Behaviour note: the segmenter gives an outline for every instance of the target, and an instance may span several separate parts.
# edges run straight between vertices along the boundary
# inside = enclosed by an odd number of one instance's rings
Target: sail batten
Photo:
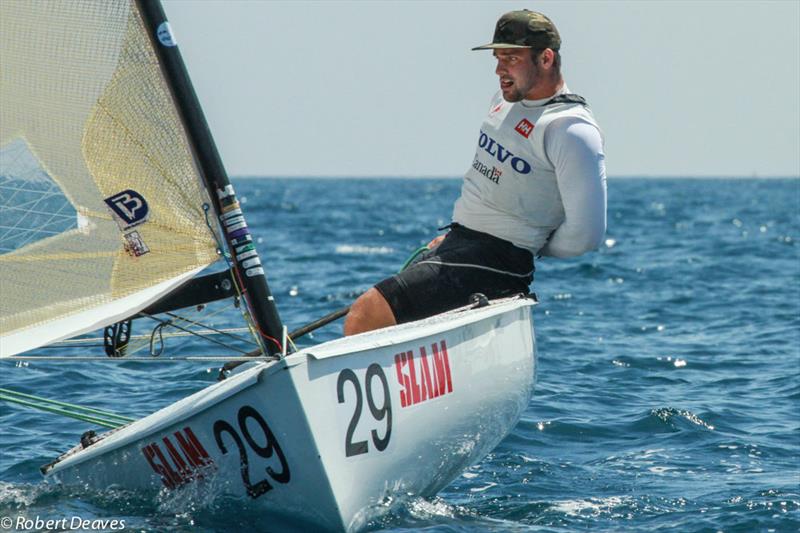
[[[110,324],[137,312],[218,259],[218,238],[208,220],[206,207],[211,203],[137,4],[130,0],[99,2],[92,0],[61,2],[6,0],[0,3],[0,356],[7,356]]]

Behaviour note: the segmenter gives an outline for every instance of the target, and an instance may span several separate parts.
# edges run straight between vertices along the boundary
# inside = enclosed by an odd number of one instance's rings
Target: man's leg
[[[345,336],[420,319],[468,304],[469,294],[481,292],[491,299],[515,293],[526,292],[532,279],[533,259],[531,252],[518,248],[509,242],[459,226],[454,228],[437,248],[422,255],[419,260],[400,273],[385,279],[359,297],[353,305],[345,321],[344,330]]]
[[[344,323],[344,335],[348,336],[396,324],[396,320],[390,306],[380,292],[373,287],[359,297],[352,305]]]

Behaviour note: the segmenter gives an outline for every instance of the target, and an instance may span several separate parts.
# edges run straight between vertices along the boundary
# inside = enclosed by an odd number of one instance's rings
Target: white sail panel
[[[5,0],[0,3],[0,352],[4,357],[17,352],[8,346],[31,348],[117,321],[135,312],[218,258],[215,235],[209,227],[204,207],[210,204],[178,115],[135,4],[129,0],[113,1],[75,0],[68,2]],[[85,324],[81,317],[93,316]]]
[[[177,287],[198,273],[202,269],[197,269],[122,298],[111,300],[106,304],[87,306],[83,310],[58,320],[16,331],[3,336],[0,342],[0,358],[10,356],[81,334],[86,333],[124,319],[131,314],[131,309],[142,309],[156,301],[159,297]]]

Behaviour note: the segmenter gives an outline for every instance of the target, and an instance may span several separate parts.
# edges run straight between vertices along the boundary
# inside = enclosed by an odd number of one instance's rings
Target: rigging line
[[[207,204],[203,204],[203,209],[205,212],[205,218],[206,224],[212,232],[217,243],[218,248],[232,273],[232,280],[235,288],[240,298],[244,298],[247,305],[245,307],[247,313],[243,313],[249,326],[253,327],[258,334],[253,336],[257,339],[259,348],[264,351],[267,351],[261,342],[262,338],[268,339],[276,345],[280,353],[283,353],[283,348],[281,343],[276,339],[266,334],[252,317],[250,312],[251,308],[251,302],[248,294],[240,288],[245,286],[241,278],[237,263],[230,260],[228,254],[225,254],[223,248],[211,226],[208,213],[212,207]],[[220,228],[223,232],[225,228]],[[215,221],[219,224],[219,220]]]
[[[209,216],[212,207],[207,202],[203,207],[206,225],[213,234],[219,250],[228,267],[228,270],[231,274],[231,280],[236,291],[238,297],[245,300],[245,305],[241,312],[249,328],[251,336],[255,339],[258,346],[263,350],[261,342],[261,337],[266,337],[256,322],[251,315],[251,309],[249,299],[243,287],[246,285],[242,282],[241,276],[238,270],[238,264],[234,261],[230,261],[234,256],[231,249],[225,254],[225,248],[222,244],[212,228]],[[222,235],[225,231],[219,219],[219,213],[214,220]],[[281,351],[280,343],[276,343]]]
[[[232,335],[233,332],[247,332],[248,328],[233,328],[226,330],[221,329],[211,330],[207,329],[199,330],[186,330],[177,332],[165,333],[164,330],[165,325],[162,324],[155,327],[151,333],[141,335],[131,336],[127,345],[127,357],[146,348],[148,349],[151,357],[157,357],[162,355],[165,346],[164,343],[164,338],[197,336],[213,342],[209,335],[213,335],[222,334],[250,345],[257,345],[253,339]],[[178,315],[167,313],[179,320],[202,326],[206,325]],[[213,313],[204,316],[205,319],[211,318],[228,310],[230,306],[226,306]],[[155,351],[156,335],[158,340],[159,350]],[[226,344],[219,343],[228,348],[235,349]],[[165,323],[172,325],[174,321],[165,321]],[[147,316],[147,318],[152,318],[152,316]]]
[[[137,346],[135,343],[128,343],[128,354],[136,353],[146,347],[148,347],[151,356],[159,356],[163,353],[164,347],[164,328],[166,323],[174,324],[173,320],[155,327],[149,335],[139,336],[139,340],[146,340]],[[213,340],[206,335],[221,333],[251,345],[255,343],[245,338],[235,336],[221,330],[217,330],[209,333],[210,330],[195,330],[187,333],[183,332],[178,333],[166,334],[167,338],[192,335],[201,337],[208,340]],[[179,320],[197,325],[204,326],[204,324],[171,313],[167,313]],[[213,313],[206,315],[205,318],[211,318],[227,310],[229,306],[226,306]],[[154,350],[156,335],[158,335],[159,351]]]
[[[256,329],[261,336],[273,342],[277,346],[280,353],[283,353],[283,348],[281,342],[262,331],[260,325],[256,321],[252,321]],[[236,266],[234,270],[235,275],[239,278],[241,284],[241,274]],[[249,295],[245,292],[244,297],[249,303],[250,301]],[[248,304],[248,310],[250,307]]]
[[[326,325],[335,320],[347,314],[351,308],[349,306],[333,312],[311,323],[301,327],[287,335],[288,340],[294,347],[294,343],[291,336],[299,337]],[[415,250],[402,266],[400,272],[404,271],[421,254],[430,248],[426,245]],[[232,361],[224,365],[219,374],[219,380],[224,379],[227,372],[242,364]],[[261,354],[257,351],[247,353],[248,357],[256,357]]]
[[[116,414],[112,412],[59,401],[32,395],[9,389],[0,388],[0,399],[5,399],[9,401],[14,401],[3,396],[11,396],[25,400],[37,401],[43,404],[70,409],[76,412],[82,412],[91,415],[98,415],[110,419],[117,419],[121,422],[132,422],[136,419]]]
[[[249,332],[249,328],[214,328],[204,323],[210,319],[227,311],[234,306],[230,304],[221,307],[215,311],[206,313],[202,316],[203,322],[198,321],[193,323],[196,325],[208,328],[207,330],[201,330],[209,334],[216,333],[224,334],[230,336],[236,337],[233,333]],[[254,339],[252,340],[242,337],[237,337],[241,340],[252,344],[256,344]],[[199,316],[201,310],[206,311],[205,305],[200,305],[202,309],[198,309],[194,316]],[[171,315],[188,322],[191,322],[191,318],[183,317],[176,315]],[[168,310],[165,314],[171,314]]]
[[[223,258],[228,266],[228,270],[231,274],[231,281],[236,291],[237,297],[242,298],[243,296],[243,292],[240,287],[237,279],[234,273],[234,266],[231,262],[229,256],[230,252],[226,253],[223,244],[219,239],[210,222],[209,213],[211,206],[209,203],[204,203],[202,207],[204,212],[204,217],[206,225],[214,238],[219,253]],[[220,227],[218,218],[215,220],[220,232],[224,230]],[[253,334],[252,328],[250,328],[250,333],[255,337]]]
[[[149,315],[142,315],[144,316],[158,322],[162,326],[160,327],[170,326],[192,334],[209,341],[222,346],[229,349],[234,350],[241,353],[247,353],[246,351],[233,346],[228,345],[211,337],[198,334],[171,321],[164,321],[153,316]]]
[[[231,262],[229,255],[225,253],[223,248],[211,226],[209,218],[210,205],[206,203],[203,206],[206,224],[213,234],[219,250],[228,265],[234,287],[239,297],[245,299],[245,311],[243,314],[246,318],[247,324],[259,334],[255,335],[251,329],[251,334],[257,341],[258,345],[261,350],[266,350],[261,341],[262,337],[268,339],[274,343],[278,348],[279,352],[283,353],[283,347],[279,341],[263,332],[258,324],[252,317],[250,311],[251,307],[249,295],[240,288],[245,286],[241,278],[241,274],[238,269],[238,264]],[[219,225],[219,219],[215,220]],[[222,232],[225,229],[220,228]]]
[[[205,326],[209,330],[215,333],[229,337],[238,340],[249,343],[255,344],[249,339],[228,333],[223,330],[217,329],[202,323],[194,321],[188,318],[182,317],[173,313],[169,312],[163,313],[169,316],[183,321],[193,325],[200,326]]]
[[[66,339],[50,345],[39,347],[44,348],[66,347],[70,345],[76,345],[82,347],[102,347],[102,344],[88,345],[86,343],[103,341],[102,337],[93,337],[90,338]],[[219,331],[226,333],[241,333],[249,331],[249,328],[240,327],[238,328],[232,328],[220,329]],[[164,336],[168,338],[177,337],[186,337],[194,335],[180,331],[178,332],[166,333]],[[147,339],[151,336],[148,334],[140,334],[130,336],[130,340],[138,340]],[[211,330],[205,329],[197,331],[197,333],[210,335],[215,333]]]
[[[65,341],[49,345],[40,346],[37,348],[44,349],[63,348],[67,348],[71,346],[78,348],[100,348],[104,347],[104,344],[93,344],[77,342],[82,340],[80,339],[75,341],[65,345]]]
[[[181,331],[166,333],[161,334],[166,338],[177,338],[182,337],[214,335],[218,334],[225,335],[240,340],[249,344],[256,344],[254,340],[232,334],[249,332],[250,328],[240,327],[238,328],[212,329],[202,329],[189,332]],[[52,344],[39,347],[47,349],[71,347],[90,348],[104,347],[104,344],[98,344],[105,339],[101,337],[90,337],[86,338],[66,339]],[[130,354],[132,344],[136,341],[149,340],[153,333],[147,334],[132,335],[129,339],[128,348]],[[210,318],[218,314],[225,312],[231,306],[227,306],[212,314],[206,315],[206,318]],[[204,323],[196,322],[174,315],[176,317],[204,327]],[[140,349],[146,345],[146,343],[132,350],[135,351]]]
[[[160,356],[163,351],[164,345],[164,339],[195,336],[214,342],[210,335],[215,335],[218,333],[208,330],[186,330],[178,332],[165,333],[163,328],[169,325],[175,325],[174,321],[166,321],[156,326],[150,334],[136,336],[135,341],[129,341],[127,350],[128,354],[133,354],[145,348],[149,348],[151,356]],[[240,340],[248,345],[257,345],[250,339],[230,335],[226,335],[232,338]],[[156,354],[154,348],[157,334],[158,342],[161,347]],[[218,341],[218,343],[226,347],[233,349],[233,347]]]
[[[37,356],[11,356],[3,358],[3,360],[25,362],[35,361],[68,362],[104,362],[115,363],[146,362],[150,363],[159,362],[167,363],[174,362],[197,361],[231,361],[254,362],[271,360],[268,358],[256,358],[249,356],[214,355],[198,356],[174,356],[161,358],[147,357],[116,357],[110,358],[107,356],[50,356],[41,355]]]
[[[236,335],[238,333],[251,333],[250,327],[228,328],[215,328],[207,323],[213,318],[232,309],[235,305],[231,304],[223,307],[215,311],[206,313],[200,316],[200,310],[195,314],[190,316],[189,319],[193,316],[198,318],[197,325],[207,329],[197,331],[203,331],[210,335],[218,334],[239,339],[249,344],[257,344],[256,339],[252,337]]]
[[[164,322],[156,326],[152,331],[149,343],[149,351],[151,356],[156,357],[160,356],[163,352],[164,348],[164,344],[162,332],[163,328],[171,323],[171,321],[167,321],[169,322]],[[154,347],[156,334],[158,334],[159,347],[157,353]]]
[[[138,345],[134,343],[129,342],[125,351],[126,355],[123,357],[127,360],[129,360],[131,355],[136,353],[144,349],[149,346],[152,337],[152,333],[145,339],[141,339]],[[152,358],[152,353],[150,355]]]
[[[237,297],[242,298],[244,297],[244,292],[240,286],[239,280],[236,275],[235,266],[230,260],[230,251],[226,253],[225,248],[212,227],[209,216],[209,212],[211,209],[211,205],[205,202],[203,206],[205,222],[214,237],[219,252],[225,261],[228,267],[228,271],[231,275],[231,281],[236,291]],[[225,230],[221,227],[218,219],[215,217],[215,221],[220,231],[221,232]],[[255,336],[252,329],[252,325],[248,322],[251,335]],[[249,315],[249,308],[245,305],[246,314]]]

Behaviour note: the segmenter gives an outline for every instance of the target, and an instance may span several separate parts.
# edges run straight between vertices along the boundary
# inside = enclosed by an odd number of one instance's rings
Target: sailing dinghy
[[[0,357],[12,357],[104,327],[114,356],[129,332],[131,318],[233,296],[241,299],[262,356],[239,372],[150,415],[100,434],[85,432],[80,443],[41,469],[45,475],[63,483],[101,490],[110,486],[146,491],[204,490],[258,509],[271,526],[356,531],[404,495],[431,496],[492,450],[514,426],[532,395],[535,372],[532,299],[523,296],[468,306],[422,320],[292,351],[240,205],[225,172],[160,4],[149,0],[97,2],[0,2],[0,271]],[[222,256],[231,267],[219,275],[196,276]]]

